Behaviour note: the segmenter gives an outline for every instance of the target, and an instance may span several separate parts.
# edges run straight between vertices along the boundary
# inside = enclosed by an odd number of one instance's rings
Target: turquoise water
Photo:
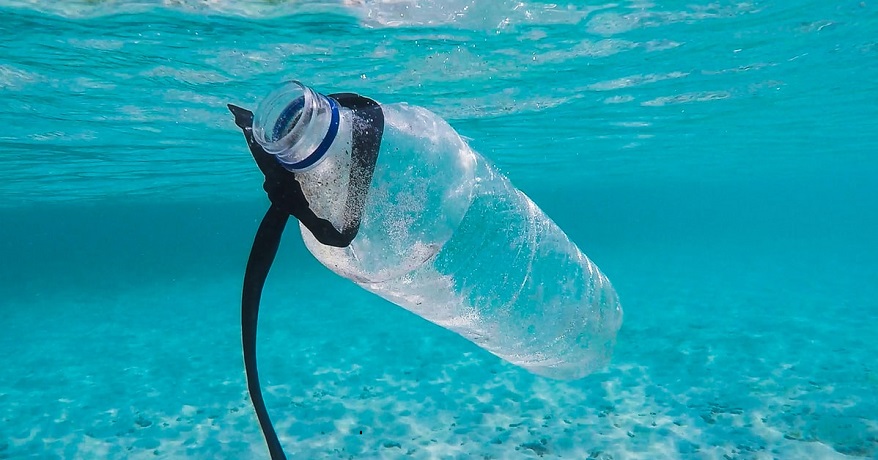
[[[0,458],[268,458],[247,394],[240,351],[239,306],[243,269],[256,227],[267,205],[259,174],[224,104],[252,107],[277,83],[294,77],[322,91],[357,91],[382,101],[419,103],[441,115],[542,207],[612,280],[626,309],[614,358],[607,370],[571,384],[538,378],[328,272],[307,253],[297,233],[289,229],[266,288],[260,326],[260,369],[269,410],[290,458],[804,458],[878,458],[878,4],[872,1],[628,2],[589,5],[499,1],[393,2],[175,1],[0,1],[0,313]]]

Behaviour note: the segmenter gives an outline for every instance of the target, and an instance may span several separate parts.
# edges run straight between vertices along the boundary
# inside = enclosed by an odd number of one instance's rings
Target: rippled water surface
[[[266,206],[260,176],[224,104],[252,107],[279,82],[296,78],[324,92],[356,91],[384,102],[412,102],[439,113],[540,205],[602,269],[617,287],[626,314],[611,367],[581,381],[565,383],[537,378],[331,274],[308,255],[295,231],[289,230],[265,293],[259,352],[266,398],[287,453],[294,458],[878,458],[878,164],[878,4],[872,1],[555,3],[504,1],[346,1],[116,0],[69,1],[3,0],[0,4],[0,321],[0,458],[268,458],[245,390],[239,333],[240,282],[253,233]]]

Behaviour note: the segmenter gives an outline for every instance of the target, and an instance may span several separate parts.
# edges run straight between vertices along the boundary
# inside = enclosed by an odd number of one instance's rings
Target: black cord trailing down
[[[290,215],[294,216],[304,224],[320,243],[337,247],[347,247],[358,233],[362,216],[366,193],[370,185],[377,159],[384,127],[383,113],[377,102],[354,94],[347,93],[332,95],[341,105],[350,109],[358,120],[354,124],[362,129],[354,129],[352,140],[352,165],[345,214],[347,218],[340,233],[328,220],[318,217],[311,209],[293,172],[287,170],[255,141],[252,131],[253,115],[250,111],[230,104],[228,108],[234,114],[236,123],[242,130],[254,159],[265,176],[263,187],[271,202],[256,234],[245,272],[242,297],[242,343],[248,391],[272,460],[286,460],[285,455],[266,408],[259,381],[256,354],[258,314],[264,284],[279,247],[281,238]]]
[[[261,296],[265,281],[278,249],[283,231],[289,218],[289,214],[272,204],[265,215],[256,234],[247,265],[243,284],[242,307],[242,342],[245,368],[248,390],[262,431],[266,440],[272,460],[285,460],[285,456],[268,414],[261,391],[258,375],[256,352],[258,315]]]

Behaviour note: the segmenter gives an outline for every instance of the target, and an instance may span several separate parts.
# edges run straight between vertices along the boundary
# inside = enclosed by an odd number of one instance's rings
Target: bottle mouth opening
[[[274,126],[271,132],[271,136],[268,140],[272,143],[280,140],[287,135],[291,133],[296,124],[302,116],[302,112],[304,105],[305,98],[302,96],[296,99],[284,108],[275,121]]]
[[[335,101],[316,92],[297,81],[290,81],[273,91],[261,101],[254,115],[253,130],[254,137],[267,153],[274,155],[288,170],[301,171],[311,167],[323,158],[332,144],[338,132],[340,120],[339,109]]]
[[[297,81],[290,81],[273,91],[261,101],[255,112],[253,127],[255,140],[269,153],[276,155],[283,153],[291,148],[301,134],[299,128],[307,122],[303,118],[310,118],[310,108],[314,101],[310,90]]]

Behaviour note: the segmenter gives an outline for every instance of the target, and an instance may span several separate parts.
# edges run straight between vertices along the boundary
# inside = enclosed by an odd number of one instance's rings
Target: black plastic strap
[[[303,193],[294,173],[284,168],[273,155],[267,153],[255,140],[252,130],[253,115],[250,111],[230,104],[229,109],[235,116],[236,124],[242,129],[252,155],[258,166],[265,176],[263,187],[272,203],[295,217],[306,226],[321,244],[338,247],[347,247],[358,233],[366,197],[377,159],[384,127],[384,116],[379,104],[373,100],[351,93],[341,93],[331,95],[340,105],[350,109],[357,120],[353,120],[352,161],[342,231],[337,230],[330,221],[315,215]]]
[[[247,110],[230,104],[229,109],[235,116],[236,123],[242,130],[252,155],[259,168],[265,176],[263,187],[268,196],[271,203],[290,215],[294,216],[304,224],[321,243],[334,246],[346,246],[343,236],[334,227],[328,220],[317,217],[311,209],[294,174],[283,167],[273,155],[267,153],[256,141],[253,135],[252,129],[253,113]]]
[[[285,456],[278,438],[270,420],[264,401],[259,381],[256,355],[258,315],[261,296],[264,284],[279,247],[282,234],[289,217],[288,213],[271,204],[265,215],[256,234],[246,268],[243,286],[242,303],[242,344],[248,391],[252,402],[272,460],[285,460]]]
[[[255,141],[252,131],[253,113],[247,110],[230,104],[229,109],[234,114],[236,123],[242,130],[254,159],[265,176],[263,187],[272,203],[262,221],[255,237],[245,273],[242,297],[242,343],[248,390],[272,460],[285,460],[286,458],[265,406],[258,377],[256,346],[259,307],[264,284],[279,247],[281,237],[290,214],[300,220],[322,244],[340,247],[347,247],[359,231],[366,195],[372,179],[384,126],[383,112],[375,101],[350,93],[331,95],[341,105],[352,110],[353,117],[352,161],[343,229],[340,233],[328,220],[317,217],[311,209],[294,174],[283,167]]]
[[[330,95],[342,106],[351,110],[355,118],[353,131],[349,188],[346,202],[344,219],[345,223],[341,233],[345,248],[355,238],[359,230],[367,192],[370,186],[377,160],[384,128],[384,117],[383,112],[379,104],[373,100],[351,93],[339,93]]]

